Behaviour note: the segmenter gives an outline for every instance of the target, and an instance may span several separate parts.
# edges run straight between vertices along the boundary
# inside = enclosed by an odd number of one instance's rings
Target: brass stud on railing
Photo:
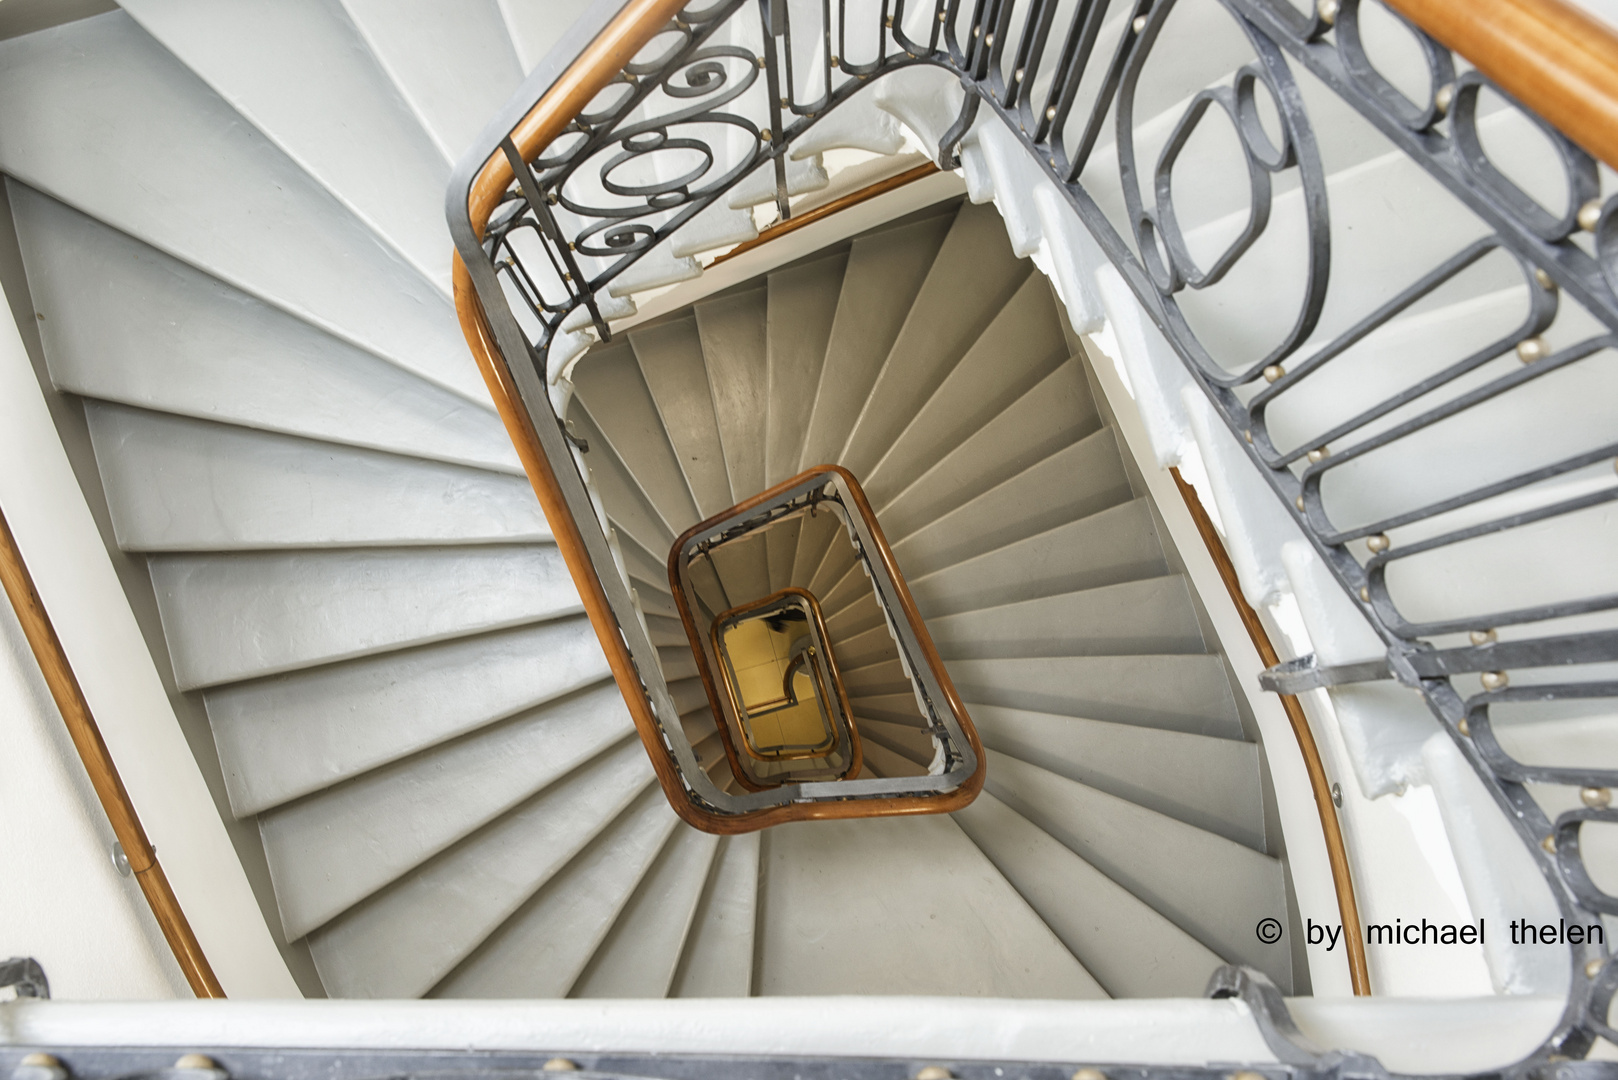
[[[1543,337],[1535,336],[1524,339],[1516,347],[1516,355],[1523,364],[1530,364],[1542,359],[1549,353],[1549,348]]]
[[[1457,723],[1457,729],[1462,736],[1470,738],[1471,734],[1468,719],[1463,716]]]
[[[1605,960],[1599,958],[1588,961],[1584,967],[1584,972],[1587,978],[1594,980],[1599,974],[1605,964]]]
[[[1300,495],[1295,498],[1294,503],[1297,510],[1301,512],[1305,511],[1306,507],[1304,496]]]
[[[1321,22],[1329,26],[1334,25],[1340,9],[1339,0],[1318,0],[1317,7],[1317,13]]]
[[[1228,1080],[1267,1080],[1263,1073],[1252,1070],[1240,1070],[1229,1075]]]
[[[1391,541],[1386,534],[1376,534],[1366,538],[1367,548],[1374,554],[1379,554],[1388,550],[1391,546]]]
[[[981,36],[982,29],[980,25],[973,28],[972,36],[975,39]]]
[[[946,1067],[935,1065],[928,1065],[917,1071],[914,1080],[953,1080],[953,1073]]]
[[[1557,287],[1556,283],[1544,268],[1536,268],[1534,271],[1534,277],[1536,281],[1541,287],[1547,291],[1555,291]]]
[[[1321,446],[1310,450],[1307,455],[1309,463],[1317,463],[1329,456],[1330,452],[1329,448],[1325,446]]]
[[[1496,630],[1492,629],[1472,630],[1469,635],[1470,643],[1475,646],[1482,646],[1487,644],[1491,644],[1498,640],[1498,635]]]
[[[1251,445],[1254,441],[1253,435],[1251,429],[1245,429],[1243,433],[1244,440]]]
[[[765,142],[769,142],[772,141],[772,133],[771,129],[765,128],[760,131],[760,139]]]
[[[1073,1073],[1070,1080],[1107,1080],[1106,1074],[1102,1070],[1094,1068],[1080,1068]]]
[[[178,1058],[174,1064],[173,1069],[178,1070],[195,1070],[206,1071],[217,1070],[219,1067],[213,1059],[205,1055],[196,1053],[187,1053]]]
[[[1142,33],[1147,23],[1147,17],[1143,15],[1135,18],[1132,22],[1132,31],[1136,34]]]
[[[1588,232],[1594,232],[1600,219],[1602,208],[1599,199],[1592,199],[1582,205],[1579,209],[1577,215],[1577,222],[1580,228]]]
[[[1268,382],[1273,383],[1282,378],[1286,373],[1284,367],[1278,364],[1272,364],[1264,368],[1262,372],[1263,376]]]
[[[891,29],[893,26],[893,20],[892,16],[887,16],[884,21],[884,26]]]
[[[991,32],[985,36],[985,42],[987,46],[992,47],[994,43],[994,34]]]
[[[1024,68],[1017,68],[1014,73],[1014,82],[1021,82],[1024,77]]]
[[[1368,588],[1362,586],[1358,591],[1359,598],[1363,602],[1370,603],[1370,596]]]
[[[1504,671],[1486,671],[1481,674],[1481,679],[1484,689],[1491,692],[1505,689],[1509,684],[1509,675]]]
[[[1057,109],[1054,105],[1047,108],[1045,115],[1047,121],[1054,120],[1057,114]]]
[[[1580,792],[1580,797],[1585,806],[1594,809],[1606,809],[1611,805],[1612,799],[1611,789],[1604,787],[1583,787]]]
[[[1556,840],[1554,834],[1549,834],[1544,837],[1540,844],[1543,850],[1550,854],[1556,854],[1557,850]]]
[[[947,12],[940,11],[937,17],[939,22],[943,23],[947,22]]]
[[[1434,106],[1439,115],[1447,115],[1453,103],[1454,93],[1454,86],[1451,82],[1438,88],[1434,96]]]
[[[839,56],[834,55],[829,58],[829,66],[834,69],[839,68],[840,63]]]
[[[566,1058],[557,1057],[546,1060],[541,1069],[546,1072],[556,1072],[579,1071],[578,1063]]]

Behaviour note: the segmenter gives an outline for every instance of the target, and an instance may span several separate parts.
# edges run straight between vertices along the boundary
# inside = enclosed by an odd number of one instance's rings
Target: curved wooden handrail
[[[226,997],[200,946],[159,863],[92,714],[53,625],[43,605],[4,514],[0,510],[0,583],[12,604],[39,667],[113,831],[178,964],[197,998],[221,998]]]
[[[1367,997],[1371,992],[1363,936],[1345,842],[1318,747],[1300,703],[1294,695],[1279,695],[1302,755],[1320,819],[1337,898],[1353,994]],[[1183,479],[1178,468],[1169,470],[1179,491],[1262,662],[1269,668],[1279,663],[1279,657],[1256,611],[1245,599],[1233,564],[1218,532],[1194,488]]]
[[[1618,168],[1618,31],[1565,0],[1384,0],[1391,7],[1473,65],[1496,84],[1601,161]]]

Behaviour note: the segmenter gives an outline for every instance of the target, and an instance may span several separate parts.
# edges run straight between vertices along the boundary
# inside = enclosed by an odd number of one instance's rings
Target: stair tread
[[[499,0],[499,7],[523,73],[531,72],[559,41],[564,32],[584,14],[589,5],[587,0]]]
[[[1266,843],[1262,803],[1254,794],[1260,790],[1261,755],[1256,744],[1175,731],[977,703],[968,699],[967,710],[988,748],[1262,851]]]
[[[451,243],[442,210],[443,193],[449,182],[449,165],[370,52],[338,0],[252,0],[221,6],[187,0],[131,0],[122,6],[148,32],[400,253],[421,275],[449,295]],[[387,161],[387,183],[377,183],[377,161]]]
[[[589,411],[590,418],[645,493],[670,533],[677,535],[700,519],[678,462],[629,344],[617,342],[591,349],[570,375],[576,390],[575,401]]]
[[[524,75],[508,36],[496,0],[461,0],[450,8],[433,0],[341,0],[372,52],[449,163],[457,162],[481,130],[516,91]]]
[[[695,304],[694,309],[733,499],[740,503],[765,489],[766,424],[769,406],[766,312],[768,289],[762,287],[728,294]]]
[[[1091,998],[1104,996],[1099,986],[953,821],[940,815],[790,823],[770,829],[763,851],[762,902],[768,915],[760,928],[756,994],[930,994],[945,986],[954,994],[1002,997]],[[836,913],[836,932],[827,933],[827,913]],[[894,934],[895,918],[901,919],[910,932]]]
[[[343,784],[260,815],[260,828],[288,941],[300,938],[525,799],[622,738],[633,727],[616,685],[603,683],[577,694],[549,703],[464,738],[370,772]]]
[[[936,748],[933,736],[923,729],[862,716],[856,723],[863,742],[874,741],[891,751],[907,758],[917,764],[923,772],[927,771],[936,755]]]
[[[1069,357],[1050,286],[1041,273],[1029,275],[925,403],[918,409],[863,480],[868,496],[879,505],[927,471],[940,457],[940,448],[952,448],[988,423]]]
[[[1211,974],[1225,962],[1209,949],[991,794],[981,793],[971,806],[951,816],[1112,997],[1193,998],[1203,995]]]
[[[752,989],[759,872],[760,832],[720,837],[720,847],[688,935],[685,952],[674,980],[672,997],[748,997]]]
[[[907,580],[918,606],[925,619],[1164,575],[1167,569],[1146,502],[1138,499],[973,557],[951,567]]]
[[[154,555],[148,563],[178,686],[189,689],[269,675],[389,650],[581,612],[583,606],[560,554],[552,545],[480,546],[467,548],[344,549],[316,551]]]
[[[284,312],[16,181],[6,183],[52,383],[64,390],[150,409],[519,474],[522,468],[498,418],[491,412]]]
[[[1146,578],[927,619],[928,631],[944,660],[1055,656],[1202,653],[1205,645],[1188,585],[1181,575]]]
[[[568,423],[570,429],[591,446],[584,463],[614,525],[620,533],[628,535],[647,551],[667,551],[671,546],[675,535],[648,498],[641,484],[618,457],[614,449],[597,427],[586,409],[572,411]]]
[[[1265,916],[1287,921],[1282,863],[1234,842],[1001,753],[994,753],[989,762],[986,790],[1229,962],[1250,964],[1265,972],[1284,990],[1291,985],[1289,945],[1283,940],[1267,945],[1256,938],[1252,927]]]
[[[282,547],[365,546],[550,540],[551,536],[527,479],[136,409],[89,400],[85,410],[118,542],[127,551],[216,551]]]
[[[814,400],[825,361],[849,255],[846,251],[774,272],[768,276],[767,333],[767,359],[769,388],[765,467],[767,487],[780,483],[797,474]]]
[[[910,777],[924,775],[927,770],[925,765],[918,764],[908,756],[891,749],[877,739],[862,740],[862,751],[863,769],[876,777],[884,779]]]
[[[643,792],[629,807],[468,958],[434,988],[430,996],[442,998],[553,998],[566,996],[678,822],[661,791],[654,786]]]
[[[402,998],[423,996],[613,820],[654,778],[640,742],[630,737],[546,788],[539,794],[309,935],[310,947],[327,992],[340,997]]]
[[[698,831],[681,822],[666,843],[568,995],[575,998],[660,998],[668,995],[715,856],[719,837]]]
[[[868,474],[935,390],[1033,270],[1031,266],[1013,255],[998,213],[991,207],[966,204],[961,208],[905,318],[904,323],[866,399],[841,455],[842,462],[858,475]]]
[[[233,809],[240,818],[328,787],[379,766],[604,680],[610,672],[587,620],[572,617],[216,688],[205,694],[210,722]],[[535,665],[534,657],[545,656],[549,662]]]
[[[627,336],[633,348],[645,382],[657,404],[665,432],[673,448],[703,520],[734,505],[714,404],[709,389],[700,336],[693,316],[630,331]]]
[[[0,110],[8,119],[0,147],[0,170],[225,281],[486,407],[487,391],[469,358],[449,298],[380,242],[369,228],[256,131],[123,12],[110,12],[0,43]]]
[[[876,380],[879,367],[898,336],[911,305],[919,291],[953,221],[953,215],[941,214],[853,241],[798,469],[837,461],[863,404]]]

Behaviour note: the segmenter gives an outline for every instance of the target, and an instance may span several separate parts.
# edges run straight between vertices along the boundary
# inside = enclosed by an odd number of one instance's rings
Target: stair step
[[[759,874],[760,832],[721,837],[710,875],[689,932],[683,956],[675,976],[671,996],[724,998],[749,996],[752,988]]]
[[[860,476],[867,475],[1020,286],[1034,267],[1013,255],[1000,218],[994,207],[963,204],[952,225],[863,406],[842,455],[842,463]]]
[[[799,470],[837,461],[865,401],[954,220],[953,213],[944,213],[853,241],[799,464]]]
[[[861,695],[875,695],[908,692],[910,685],[909,679],[898,656],[862,667],[843,667],[841,671],[842,681],[850,696]]]
[[[1261,790],[1261,755],[1255,744],[1180,732],[970,702],[968,710],[986,747],[1261,851],[1266,847],[1262,804],[1255,794]]]
[[[924,771],[929,768],[937,752],[933,737],[921,728],[870,718],[861,718],[857,725],[863,741],[874,741],[918,764]]]
[[[1000,706],[1240,740],[1243,736],[1241,722],[1221,656],[1170,654],[1166,655],[1052,657],[1021,659],[954,660],[947,667],[962,698]]]
[[[986,553],[940,571],[907,580],[922,616],[930,618],[1164,575],[1168,571],[1146,501],[1135,500]]]
[[[936,465],[877,511],[891,542],[903,539],[1072,444],[1099,431],[1100,426],[1081,365],[1075,360],[1066,361],[991,421],[962,442],[935,445]]]
[[[873,627],[856,635],[834,639],[835,659],[839,666],[852,668],[897,655],[897,649],[885,624]]]
[[[640,741],[631,736],[511,811],[311,934],[308,942],[326,990],[335,997],[406,998],[423,996],[610,823],[654,778]]]
[[[931,521],[892,546],[897,559],[919,576],[954,564],[1036,534],[1097,513],[1130,500],[1131,492],[1111,430],[1101,429],[1053,453],[959,507]]]
[[[545,705],[464,738],[376,770],[260,816],[260,828],[287,939],[296,940],[524,800],[621,739],[632,725],[616,686],[609,682]]]
[[[994,796],[984,792],[969,807],[951,816],[1112,997],[1195,998],[1203,995],[1211,975],[1224,960]]]
[[[498,0],[506,28],[524,74],[531,72],[559,41],[567,29],[575,24],[589,7],[587,0]]]
[[[627,336],[634,350],[644,381],[657,405],[664,430],[674,450],[703,520],[734,505],[713,401],[710,393],[696,318],[688,316],[631,331]]]
[[[573,617],[217,688],[205,695],[210,722],[234,813],[241,818],[325,788],[431,746],[602,681],[610,673],[586,619]]]
[[[571,410],[568,422],[569,431],[586,441],[591,449],[584,456],[585,465],[614,525],[621,535],[626,535],[648,552],[670,550],[675,535],[649,499],[639,481],[617,456],[611,444],[596,426],[586,408]]]
[[[643,792],[622,814],[431,992],[437,998],[553,998],[566,996],[679,821],[656,785]]]
[[[330,444],[90,401],[85,411],[118,542],[127,551],[212,551],[286,547],[366,546],[551,540],[536,498],[525,478]]]
[[[755,992],[762,995],[851,994],[936,994],[945,987],[951,995],[1047,998],[1093,998],[1105,996],[1102,989],[952,820],[931,815],[785,824],[769,830],[764,847],[761,893],[767,918],[761,921]],[[902,919],[906,933],[895,933],[895,919]]]
[[[6,182],[52,382],[62,390],[142,407],[312,438],[521,474],[521,466],[498,418],[492,413],[15,181]]]
[[[768,385],[767,446],[765,456],[766,487],[781,483],[815,462],[799,464],[836,314],[849,253],[842,251],[772,273],[768,276],[767,333]]]
[[[1042,274],[1030,274],[884,453],[863,481],[867,494],[879,506],[927,471],[939,459],[941,447],[954,447],[987,424],[1070,357],[1050,287]]]
[[[862,756],[864,772],[883,779],[919,776],[926,774],[926,766],[917,763],[907,756],[890,749],[878,740],[862,740]],[[870,723],[862,719],[861,723]]]
[[[850,703],[856,715],[918,728],[924,723],[912,690],[907,690],[901,693],[877,694],[860,696],[850,695]]]
[[[1206,648],[1186,579],[1175,575],[1140,580],[932,618],[926,624],[940,656],[946,660],[1183,653],[1202,653]]]
[[[568,995],[577,998],[660,998],[668,995],[717,850],[719,836],[700,832],[681,822],[667,842]]]
[[[737,606],[766,597],[770,593],[768,559],[765,536],[753,534],[711,550],[712,561],[717,570],[730,606]]]
[[[153,556],[148,563],[178,686],[183,690],[220,684],[576,613],[583,607],[559,552],[550,544],[500,547],[375,549]]]
[[[1259,920],[1271,916],[1286,923],[1284,869],[1279,861],[1221,837],[998,752],[990,758],[986,787],[993,795],[1229,962],[1250,964],[1269,975],[1285,993],[1291,985],[1289,945],[1285,939],[1266,946],[1252,930]]]
[[[590,418],[656,510],[667,529],[675,536],[701,519],[664,430],[656,406],[643,379],[632,348],[625,342],[594,347],[572,371],[571,380],[576,388],[575,402],[588,410]]]
[[[734,502],[740,502],[765,490],[766,424],[770,407],[767,358],[767,288],[760,287],[741,292],[730,293],[695,304],[694,309]]]
[[[766,547],[769,582],[769,588],[772,593],[794,584],[792,573],[802,533],[803,519],[800,515],[771,525],[766,535]]]
[[[668,647],[683,648],[689,650],[690,646],[688,635],[679,619],[653,615],[647,615],[647,622],[652,644],[658,648]]]
[[[450,238],[441,208],[451,169],[369,50],[338,0],[256,0],[220,5],[184,0],[131,0],[122,7],[150,34],[363,221],[446,296],[450,291]],[[386,183],[378,183],[377,162],[386,161]]]
[[[374,55],[447,161],[455,164],[482,129],[516,91],[523,77],[495,0],[463,0],[450,8],[431,0],[341,0]]]
[[[791,581],[803,587],[809,587],[831,544],[839,542],[838,535],[844,528],[832,513],[815,513],[801,518],[798,547],[794,554]]]
[[[7,118],[5,137],[0,140],[0,170],[265,301],[479,404],[488,400],[481,376],[468,356],[452,305],[444,294],[378,241],[376,235],[122,12],[111,12],[0,42],[0,110]]]

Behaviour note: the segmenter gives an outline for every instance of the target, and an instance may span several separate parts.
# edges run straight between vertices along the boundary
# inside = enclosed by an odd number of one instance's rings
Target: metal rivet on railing
[[[1536,268],[1534,271],[1534,277],[1537,283],[1544,289],[1548,291],[1554,291],[1557,287],[1556,283],[1552,277],[1542,268]]]
[[[1046,109],[1045,116],[1047,120],[1054,120],[1058,111],[1055,106],[1051,106]]]
[[[1554,854],[1558,851],[1554,834],[1544,836],[1539,846],[1548,853]]]
[[[548,1072],[579,1071],[579,1066],[574,1061],[560,1057],[548,1059],[542,1066],[542,1070]]]
[[[1548,354],[1549,349],[1544,339],[1538,336],[1523,339],[1516,347],[1516,353],[1520,361],[1526,364],[1533,363],[1544,358]]]
[[[1263,1073],[1251,1070],[1240,1070],[1229,1075],[1228,1080],[1267,1080]]]
[[[1014,81],[1021,82],[1024,77],[1024,69],[1019,68],[1014,71]]]
[[[1370,595],[1367,587],[1361,587],[1358,592],[1359,597],[1362,602],[1370,603]]]
[[[1298,511],[1303,512],[1305,509],[1305,502],[1304,497],[1301,495],[1295,498],[1295,506]]]
[[[985,40],[986,45],[992,47],[994,43],[994,35],[992,32],[986,35]]]
[[[1481,646],[1495,642],[1498,638],[1497,630],[1491,629],[1486,629],[1484,630],[1475,630],[1470,632],[1469,639],[1472,645],[1477,646]]]
[[[1434,98],[1434,105],[1439,114],[1447,115],[1453,103],[1454,93],[1454,84],[1445,84],[1436,91]]]
[[[787,97],[782,97],[780,100],[780,104],[782,108],[790,108],[790,99]]]
[[[765,142],[770,142],[772,139],[772,133],[771,129],[765,128],[760,131],[760,139]]]
[[[1107,1080],[1106,1075],[1103,1071],[1095,1068],[1080,1068],[1072,1074],[1071,1080]]]
[[[888,28],[892,28],[893,24],[893,20],[892,16],[887,16],[884,21],[884,26]]]
[[[1590,232],[1594,231],[1600,219],[1602,208],[1599,199],[1592,199],[1581,206],[1577,214],[1577,222],[1581,229]]]
[[[1317,13],[1321,21],[1327,25],[1334,25],[1339,12],[1339,0],[1318,0],[1317,7]]]
[[[1268,382],[1273,383],[1277,381],[1285,375],[1285,370],[1283,366],[1278,364],[1272,364],[1264,368],[1262,372],[1263,376]]]
[[[1330,455],[1330,451],[1328,447],[1322,446],[1310,450],[1307,455],[1308,460],[1312,463],[1317,463]]]
[[[1509,684],[1509,675],[1503,671],[1486,671],[1481,674],[1482,686],[1489,691],[1496,691],[1506,688]]]
[[[1597,977],[1605,964],[1605,960],[1597,958],[1590,961],[1585,965],[1584,970],[1586,977],[1593,980]]]
[[[1457,729],[1461,735],[1469,738],[1471,734],[1468,719],[1463,716],[1457,723]]]
[[[1132,22],[1132,30],[1136,35],[1143,31],[1147,23],[1147,17],[1143,15],[1135,18]]]
[[[1611,789],[1604,787],[1583,787],[1580,792],[1581,801],[1588,807],[1594,809],[1604,809],[1610,806],[1612,799]]]
[[[938,13],[938,21],[942,23],[947,21],[947,13],[942,11]]]
[[[1247,429],[1243,431],[1243,438],[1247,443],[1252,444],[1254,440],[1251,429]]]
[[[217,1063],[211,1058],[205,1055],[196,1053],[186,1053],[176,1060],[173,1068],[179,1070],[213,1070],[218,1069]]]
[[[1047,159],[1049,164],[1053,169],[1058,167],[1058,163],[1055,156],[1051,156]]]
[[[975,39],[981,36],[982,29],[981,26],[973,27],[973,32],[972,36]]]
[[[761,70],[767,67],[766,57],[760,56],[757,59],[757,65]]]
[[[839,67],[840,63],[839,56],[834,55],[829,58],[829,64],[831,68],[835,69]]]
[[[1366,538],[1367,546],[1373,554],[1379,554],[1388,550],[1391,546],[1391,542],[1389,538],[1386,534],[1376,534]]]
[[[950,1070],[944,1067],[935,1065],[931,1065],[921,1068],[915,1075],[915,1080],[952,1080],[953,1074]]]

